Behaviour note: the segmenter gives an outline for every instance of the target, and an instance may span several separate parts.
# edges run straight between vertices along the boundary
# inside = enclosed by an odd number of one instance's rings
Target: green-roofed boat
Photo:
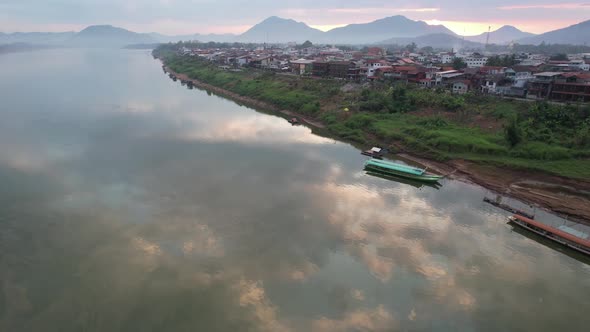
[[[395,176],[430,183],[435,183],[445,177],[429,173],[426,170],[397,163],[375,159],[371,159],[365,162],[365,170],[372,172],[390,176]]]

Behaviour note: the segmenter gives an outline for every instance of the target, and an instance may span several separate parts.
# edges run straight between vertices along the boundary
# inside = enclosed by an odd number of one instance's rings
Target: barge
[[[533,232],[543,237],[584,254],[590,256],[590,241],[587,237],[585,238],[580,237],[582,234],[573,234],[575,230],[572,230],[568,231],[553,227],[520,215],[515,215],[509,218],[509,223],[513,224]]]

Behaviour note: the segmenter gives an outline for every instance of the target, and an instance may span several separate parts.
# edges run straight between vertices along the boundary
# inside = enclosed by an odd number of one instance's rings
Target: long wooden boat
[[[426,170],[397,163],[374,159],[371,159],[365,162],[365,170],[372,172],[390,176],[394,176],[431,183],[435,183],[445,177],[443,176],[427,173]]]
[[[405,178],[398,176],[393,176],[368,170],[367,169],[366,174],[371,176],[395,182],[412,186],[419,189],[425,187],[430,187],[439,190],[443,186],[437,182],[426,182]]]
[[[590,240],[582,238],[565,231],[519,215],[515,215],[509,218],[509,222],[515,225],[519,226],[558,243],[575,250],[590,256]]]

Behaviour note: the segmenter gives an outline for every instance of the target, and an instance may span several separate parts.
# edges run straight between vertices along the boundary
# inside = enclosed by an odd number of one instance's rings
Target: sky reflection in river
[[[481,204],[485,191],[478,187],[448,180],[441,189],[420,188],[367,176],[361,171],[363,159],[351,146],[314,135],[306,127],[292,127],[284,119],[256,112],[204,92],[188,90],[169,80],[146,51],[59,50],[0,57],[0,88],[3,103],[0,144],[0,331],[245,331],[379,331],[406,330],[473,331],[582,329],[588,326],[590,267],[511,230],[503,213]]]

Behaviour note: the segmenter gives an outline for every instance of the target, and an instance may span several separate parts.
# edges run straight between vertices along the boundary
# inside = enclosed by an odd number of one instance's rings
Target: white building
[[[470,57],[466,57],[462,60],[467,64],[468,68],[477,68],[485,66],[488,60],[488,58],[483,56],[468,56]]]
[[[569,67],[571,67],[576,68],[582,71],[590,71],[590,64],[585,63],[585,61],[583,60],[572,60],[571,62],[570,60]]]
[[[469,88],[469,86],[467,82],[465,81],[459,81],[454,83],[453,82],[452,91],[453,93],[460,94],[464,94],[468,92]]]
[[[368,67],[367,72],[367,77],[371,77],[375,76],[375,71],[380,68],[389,66],[389,65],[386,61],[380,60],[374,61],[376,60],[369,60],[367,63]]]
[[[445,64],[452,63],[455,58],[455,55],[451,53],[444,53],[440,54],[441,63]]]

